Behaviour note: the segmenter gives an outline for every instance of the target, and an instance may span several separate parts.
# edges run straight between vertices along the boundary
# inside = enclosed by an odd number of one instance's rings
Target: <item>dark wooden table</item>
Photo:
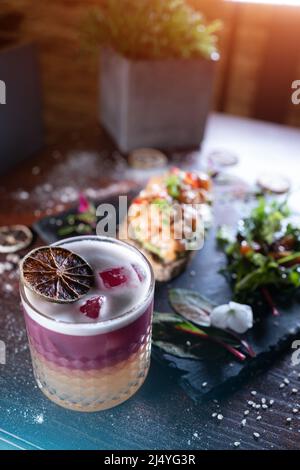
[[[115,409],[93,414],[81,414],[65,410],[51,403],[37,389],[32,374],[23,321],[19,306],[17,273],[13,270],[0,274],[1,315],[0,320],[0,340],[5,341],[7,349],[7,364],[0,366],[0,448],[98,449],[235,449],[240,442],[239,449],[298,449],[300,444],[300,412],[292,413],[300,404],[300,392],[292,393],[292,389],[300,389],[300,366],[292,366],[291,357],[292,349],[276,361],[270,369],[256,373],[237,390],[230,392],[218,400],[199,405],[192,402],[164,369],[153,361],[149,375],[142,389],[129,401]],[[124,193],[140,184],[147,174],[128,169],[125,160],[114,148],[107,136],[96,126],[81,135],[74,134],[66,137],[62,144],[48,149],[22,164],[11,173],[0,178],[0,225],[18,223],[30,225],[40,217],[61,211],[76,202],[80,189],[96,199],[114,193]],[[173,156],[175,162],[184,158],[187,165],[199,165],[211,150],[223,148],[238,153],[241,163],[231,171],[252,182],[261,171],[275,170],[288,175],[295,185],[299,184],[300,164],[300,131],[293,129],[215,114],[210,120],[207,136],[201,152],[184,155],[179,153]],[[274,404],[266,410],[252,410],[247,402],[251,400],[260,403],[262,398],[274,400]],[[213,412],[223,416],[221,420],[213,418]],[[289,383],[280,389],[285,378]],[[245,417],[247,421],[244,428],[241,423]],[[254,431],[261,435],[256,439],[253,435]],[[300,198],[295,195],[294,204]],[[246,417],[245,410],[251,410]]]

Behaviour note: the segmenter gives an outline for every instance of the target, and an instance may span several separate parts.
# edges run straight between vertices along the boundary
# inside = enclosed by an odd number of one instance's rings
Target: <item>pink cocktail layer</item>
[[[69,335],[56,332],[42,326],[35,321],[25,312],[25,318],[28,335],[31,345],[41,357],[59,366],[76,370],[93,370],[111,366],[128,359],[132,354],[136,353],[147,340],[151,329],[151,322],[153,307],[151,303],[146,311],[131,323],[121,328],[108,332],[94,335],[82,336]]]

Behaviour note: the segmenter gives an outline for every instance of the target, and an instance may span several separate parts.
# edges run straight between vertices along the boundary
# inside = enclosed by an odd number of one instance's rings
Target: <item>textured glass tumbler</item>
[[[133,395],[143,383],[147,375],[150,363],[151,347],[151,328],[153,309],[154,279],[151,267],[146,259],[138,252],[141,258],[141,264],[149,266],[151,277],[149,289],[144,299],[139,299],[137,304],[128,312],[117,318],[96,323],[69,323],[57,321],[46,316],[31,305],[26,295],[26,291],[21,283],[20,289],[34,373],[38,386],[46,396],[54,402],[66,408],[74,410],[89,412],[107,409],[122,403]],[[125,244],[116,240],[94,237],[88,237],[96,241],[110,243]],[[70,242],[85,240],[87,237],[74,237]],[[66,240],[58,243],[66,247]],[[137,250],[127,244],[128,250]]]

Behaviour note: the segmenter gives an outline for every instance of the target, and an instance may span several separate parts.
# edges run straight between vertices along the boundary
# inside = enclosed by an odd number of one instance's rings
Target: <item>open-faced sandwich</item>
[[[179,274],[185,267],[197,249],[202,247],[204,239],[204,229],[209,226],[211,219],[211,180],[205,173],[186,172],[174,167],[171,171],[160,176],[151,178],[147,185],[133,201],[129,209],[127,217],[120,228],[119,233],[120,238],[136,246],[146,255],[153,267],[157,281],[167,281]]]

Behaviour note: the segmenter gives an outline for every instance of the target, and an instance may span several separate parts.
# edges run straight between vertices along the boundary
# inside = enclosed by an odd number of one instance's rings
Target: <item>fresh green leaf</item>
[[[179,176],[174,174],[169,176],[166,179],[166,185],[168,192],[169,195],[175,199],[177,199],[180,195],[180,191],[181,181]]]
[[[152,341],[152,345],[156,346],[161,349],[168,354],[181,358],[188,359],[199,359],[199,356],[188,351],[190,350],[186,347],[187,346],[175,344],[170,342],[162,341]]]
[[[171,305],[174,310],[188,320],[200,326],[210,326],[210,315],[215,305],[205,297],[194,291],[185,289],[169,289],[169,300]]]
[[[216,34],[221,28],[221,21],[215,21],[207,23],[203,15],[184,0],[104,0],[96,7],[90,10],[82,22],[81,33],[85,49],[95,51],[101,45],[109,46],[123,55],[132,59],[160,59],[174,57],[184,58],[201,57],[214,60],[217,55],[217,38]]]

